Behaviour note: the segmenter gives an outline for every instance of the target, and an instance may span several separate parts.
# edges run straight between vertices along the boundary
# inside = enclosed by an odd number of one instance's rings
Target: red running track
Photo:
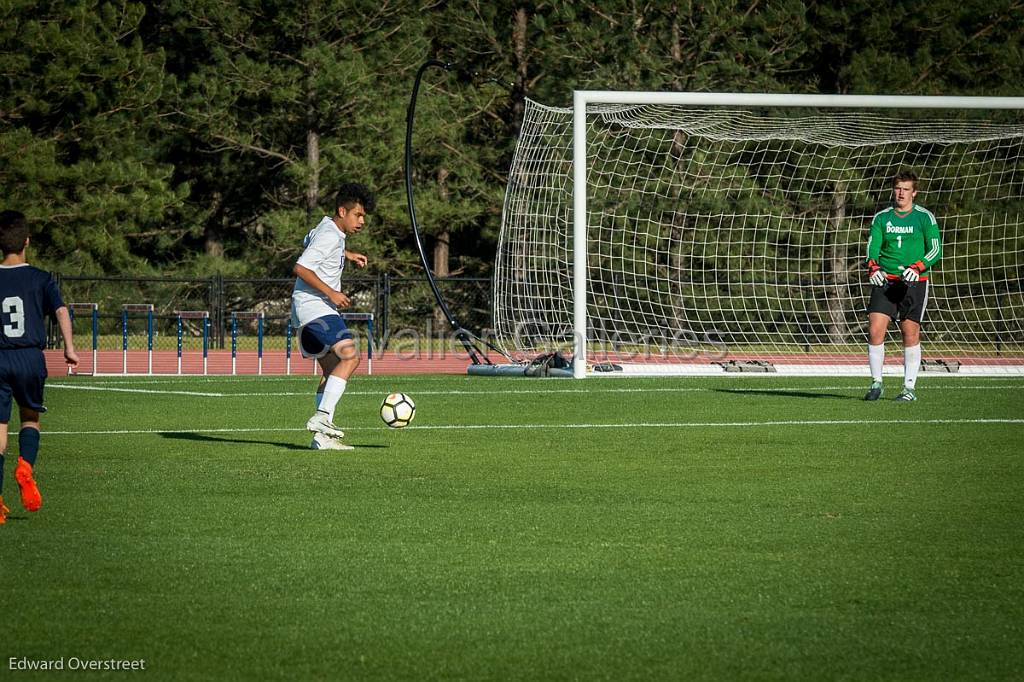
[[[454,352],[413,355],[386,352],[373,357],[371,372],[375,375],[424,374],[464,374],[471,362],[467,354]],[[121,374],[126,360],[121,351],[105,350],[97,352],[96,367],[99,374]],[[157,375],[173,375],[178,373],[178,360],[176,351],[154,351],[152,355],[152,374]],[[230,351],[210,351],[207,361],[207,373],[213,375],[232,375],[232,360]],[[262,374],[285,375],[288,371],[284,352],[264,352]],[[239,352],[235,365],[235,373],[242,375],[256,375],[259,367],[256,351]],[[150,370],[147,351],[128,351],[127,368],[129,374],[145,374]],[[203,359],[200,352],[182,354],[181,375],[203,375]],[[44,351],[49,376],[54,377],[68,374],[61,350]],[[293,354],[289,372],[294,375],[314,375],[315,361],[302,358],[299,354]],[[93,359],[91,350],[79,352],[80,362],[79,373],[93,374]],[[368,371],[368,360],[364,356],[355,374],[366,375]]]
[[[379,375],[430,374],[464,374],[471,362],[467,354],[454,351],[429,353],[401,353],[387,352],[373,356],[372,374]],[[315,363],[293,353],[289,372],[283,350],[264,353],[262,373],[269,375],[314,375]],[[780,354],[770,357],[774,363],[808,365],[866,365],[866,356],[849,354],[793,355]],[[647,361],[653,364],[690,364],[707,365],[725,360],[765,360],[765,354],[729,354],[725,358],[657,359]],[[122,351],[104,350],[97,353],[98,374],[121,374],[125,365]],[[174,375],[178,373],[177,351],[153,351],[152,370],[153,375]],[[213,375],[232,375],[232,361],[230,351],[210,351],[207,363],[207,373]],[[241,375],[254,375],[258,373],[258,359],[255,351],[239,351],[234,372]],[[967,357],[955,359],[965,365],[1021,365],[1021,357]],[[128,353],[127,364],[128,374],[145,374],[150,370],[146,351],[134,350]],[[51,377],[68,374],[62,351],[49,349],[45,354],[48,372]],[[181,369],[182,375],[203,375],[203,361],[201,353],[192,352],[183,354]],[[589,355],[590,362],[635,362],[644,358],[603,353]],[[83,374],[93,374],[92,351],[79,352],[81,363],[78,371]],[[902,353],[890,353],[886,360],[887,365],[902,365]],[[366,375],[370,366],[364,356],[355,374]]]

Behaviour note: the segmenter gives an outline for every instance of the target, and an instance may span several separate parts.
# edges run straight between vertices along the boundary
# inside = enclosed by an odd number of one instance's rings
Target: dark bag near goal
[[[571,362],[565,358],[558,352],[550,352],[537,357],[530,361],[523,374],[528,377],[549,377],[551,369],[571,369]]]

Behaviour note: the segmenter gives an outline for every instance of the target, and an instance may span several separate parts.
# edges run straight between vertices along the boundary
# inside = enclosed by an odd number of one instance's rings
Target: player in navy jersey
[[[55,315],[63,338],[65,359],[69,366],[76,367],[79,360],[73,344],[70,316],[52,275],[26,263],[26,251],[29,241],[29,230],[24,215],[15,211],[6,210],[0,213],[0,247],[3,257],[0,267],[0,524],[5,523],[8,510],[2,499],[5,458],[8,440],[8,425],[12,410],[12,400],[18,404],[20,416],[19,456],[15,470],[23,507],[32,513],[40,508],[42,499],[33,475],[40,443],[40,413],[44,412],[43,399],[44,382],[47,375],[43,352],[46,342],[46,316]]]

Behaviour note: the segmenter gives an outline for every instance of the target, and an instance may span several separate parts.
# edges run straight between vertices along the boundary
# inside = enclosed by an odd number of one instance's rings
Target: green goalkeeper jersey
[[[900,215],[893,206],[877,213],[871,225],[867,251],[867,259],[877,261],[882,270],[892,278],[897,278],[907,266],[917,263],[924,280],[933,265],[941,258],[941,238],[935,215],[923,207],[914,204],[908,213]]]

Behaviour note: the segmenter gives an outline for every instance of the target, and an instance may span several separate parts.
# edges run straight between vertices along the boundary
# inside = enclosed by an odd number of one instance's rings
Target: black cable
[[[427,60],[417,71],[407,113],[404,168],[408,210],[415,240],[424,271],[438,305],[465,349],[474,365],[485,364],[493,364],[485,354],[478,351],[471,338],[478,338],[460,325],[451,312],[441,294],[428,261],[416,216],[413,191],[412,142],[415,108],[420,85],[424,72],[433,66],[448,71],[452,68],[452,64],[434,60]],[[489,347],[496,350],[491,344],[484,342]]]

